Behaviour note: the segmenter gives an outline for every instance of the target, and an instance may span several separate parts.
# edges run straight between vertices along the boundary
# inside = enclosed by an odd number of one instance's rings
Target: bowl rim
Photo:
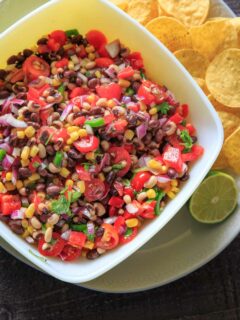
[[[30,254],[30,247],[26,255],[25,249],[20,245],[14,241],[15,236],[18,237],[12,233],[8,233],[3,232],[2,238],[6,241],[22,255],[43,271],[60,280],[71,283],[78,283],[90,281],[100,276],[120,263],[136,251],[144,244],[148,241],[170,221],[187,200],[188,199],[179,199],[176,197],[179,201],[177,207],[174,212],[168,215],[163,226],[152,234],[147,236],[143,240],[139,238],[137,244],[128,251],[128,253],[119,257],[115,258],[113,262],[100,268],[89,274],[81,275],[77,275],[62,273],[46,263],[40,260],[38,256]],[[125,20],[134,25],[157,45],[162,52],[170,58],[185,76],[192,85],[196,93],[200,96],[204,103],[204,105],[209,111],[216,127],[218,139],[215,143],[215,153],[208,165],[204,167],[200,174],[200,178],[196,184],[194,190],[196,189],[203,179],[216,159],[222,147],[224,134],[222,125],[217,113],[203,92],[188,72],[168,49],[158,40],[143,26],[135,20],[113,4],[106,0],[97,0],[107,7],[110,7],[120,15]],[[5,37],[26,21],[32,18],[39,13],[47,9],[53,5],[67,0],[52,0],[37,8],[20,19],[0,34],[0,40]],[[0,222],[0,230],[9,230],[11,232],[8,226]],[[188,196],[190,198],[191,191]]]

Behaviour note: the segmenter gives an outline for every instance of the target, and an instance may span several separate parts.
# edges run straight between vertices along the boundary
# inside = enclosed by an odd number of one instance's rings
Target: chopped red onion
[[[138,212],[138,208],[134,205],[131,203],[126,205],[126,209],[130,214],[134,214]]]
[[[92,222],[88,222],[87,225],[87,229],[89,234],[92,235],[95,233],[94,224]]]
[[[10,107],[12,113],[16,115],[18,115],[18,109],[15,107],[17,106],[11,105],[11,109]]]
[[[122,101],[122,103],[126,104],[128,107],[128,103],[129,105],[130,103],[135,105],[135,103],[131,102],[131,98],[128,96],[123,96]]]
[[[20,105],[20,106],[24,104],[25,102],[25,100],[21,99],[14,98],[10,100],[10,102],[11,104]]]
[[[3,169],[5,170],[9,170],[11,167],[14,161],[14,158],[10,156],[7,154],[4,158],[2,162]]]
[[[16,157],[20,156],[21,150],[20,148],[14,148],[12,152],[12,156],[15,157]],[[8,152],[7,149],[6,151]],[[1,145],[0,147],[1,149]]]
[[[157,176],[157,181],[160,183],[164,183],[162,184],[167,183],[172,180],[166,175],[159,175],[161,176]]]
[[[31,236],[27,236],[25,239],[28,243],[33,244],[34,242],[33,238]]]
[[[8,153],[10,153],[11,149],[10,145],[7,143],[4,143],[0,144],[0,149],[2,149],[6,151]]]
[[[18,120],[15,118],[14,118],[12,114],[6,114],[2,116],[0,116],[0,125],[8,126],[8,125],[13,127],[20,128],[26,128],[27,126],[27,124],[23,121]]]
[[[12,182],[15,186],[17,179],[18,175],[16,167],[13,167],[12,170]]]
[[[119,229],[119,234],[121,235],[125,234],[127,227],[122,225],[121,225]]]
[[[116,216],[112,217],[110,217],[103,219],[104,223],[111,224],[113,224],[116,220],[118,217]]]
[[[11,214],[11,219],[13,220],[24,219],[24,214],[26,210],[27,209],[22,207],[21,209],[13,211]]]
[[[114,67],[110,66],[109,68],[105,70],[105,73],[111,78],[116,78],[116,71]]]
[[[159,121],[159,126],[162,127],[168,120],[168,118],[161,118]]]
[[[103,168],[110,165],[110,155],[107,153],[105,153],[100,163],[99,169],[101,172]]]
[[[73,105],[72,103],[71,103],[67,105],[64,109],[60,117],[60,121],[64,121],[71,111],[72,111]]]
[[[52,103],[48,104],[45,106],[40,108],[42,109],[39,111],[44,111],[50,109],[54,104],[55,103]]]
[[[100,80],[101,84],[107,84],[111,83],[111,79],[104,77],[103,76]]]
[[[136,130],[137,136],[140,141],[146,134],[147,132],[147,124],[145,123],[143,123],[137,127]]]
[[[143,167],[147,166],[147,162],[152,159],[151,157],[144,155],[142,156],[138,159],[138,164],[140,168]]]
[[[115,40],[111,42],[106,45],[105,44],[105,48],[109,54],[111,58],[116,58],[118,55],[120,51],[120,43],[118,39],[116,40]]]
[[[71,230],[69,230],[65,231],[65,232],[61,234],[61,238],[67,241],[68,241],[71,233]]]
[[[87,83],[88,82],[88,78],[80,72],[78,72],[77,75],[77,77],[81,79],[84,83]]]

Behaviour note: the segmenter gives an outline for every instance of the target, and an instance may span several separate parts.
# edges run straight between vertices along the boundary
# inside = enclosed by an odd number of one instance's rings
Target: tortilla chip
[[[228,112],[223,111],[219,111],[218,113],[219,117],[221,120],[223,126],[224,132],[224,138],[227,139],[240,125],[240,117],[237,116]]]
[[[146,24],[151,20],[157,17],[158,13],[157,0],[129,0],[128,3],[127,13],[132,17],[142,24],[144,25]]]
[[[121,9],[125,11],[127,11],[128,5],[127,1],[123,0],[108,0],[117,6]]]
[[[198,84],[200,87],[208,97],[209,93],[207,86],[206,85],[206,84],[205,80],[201,78],[198,78],[194,77],[194,79]]]
[[[231,168],[238,174],[240,174],[240,157],[239,153],[240,147],[240,127],[235,131],[233,132],[231,136],[228,137],[224,144],[223,149],[225,156]]]
[[[229,167],[229,165],[224,153],[222,149],[217,159],[213,165],[213,167],[211,168],[216,169],[225,169]]]

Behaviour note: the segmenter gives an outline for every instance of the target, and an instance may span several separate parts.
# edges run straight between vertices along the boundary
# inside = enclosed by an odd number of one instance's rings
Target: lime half
[[[230,175],[220,172],[215,175],[210,176],[205,179],[197,189],[194,193],[190,201],[189,209],[193,217],[198,221],[203,223],[212,224],[218,223],[226,219],[233,211],[237,205],[238,192],[235,180]]]

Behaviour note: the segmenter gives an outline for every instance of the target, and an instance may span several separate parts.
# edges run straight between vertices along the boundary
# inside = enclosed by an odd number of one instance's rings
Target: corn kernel
[[[27,160],[21,160],[21,163],[23,167],[28,167],[30,162],[28,158]]]
[[[73,132],[75,132],[79,130],[79,127],[77,126],[69,126],[67,129],[67,131],[69,134]]]
[[[89,95],[86,100],[88,103],[93,103],[95,100],[95,96],[93,95]]]
[[[79,138],[79,133],[77,132],[72,132],[70,135],[71,140],[74,141],[78,140]]]
[[[171,186],[176,187],[178,186],[178,181],[175,179],[171,181]]]
[[[25,135],[29,138],[33,137],[34,136],[36,131],[33,127],[34,126],[28,126],[25,130]]]
[[[40,179],[40,175],[37,173],[32,174],[29,178],[28,177],[29,181],[33,182],[39,180]]]
[[[94,46],[90,45],[85,48],[85,49],[87,53],[91,53],[95,52],[95,50]]]
[[[6,187],[7,191],[12,191],[16,189],[16,186],[11,182],[6,182],[5,185],[5,189]]]
[[[86,257],[88,250],[82,249],[81,254],[82,257]]]
[[[54,78],[52,81],[52,86],[57,87],[57,86],[61,85],[61,81],[57,79]]]
[[[171,191],[169,191],[168,193],[167,191],[167,195],[170,199],[174,199],[176,197],[175,193],[174,193]]]
[[[158,114],[156,113],[158,112],[157,108],[153,107],[155,108],[151,108],[149,111],[149,114],[152,115]]]
[[[163,165],[161,169],[162,174],[163,173],[166,173],[168,171],[168,167]]]
[[[73,142],[73,140],[69,138],[67,141],[67,145],[71,145]]]
[[[35,157],[38,153],[39,152],[39,148],[36,146],[32,146],[30,151],[30,155],[31,157]]]
[[[170,190],[173,192],[177,193],[181,190],[179,188],[175,187],[174,187]]]
[[[16,184],[17,189],[21,189],[23,186],[23,182],[20,180],[18,180],[17,179]]]
[[[5,177],[7,181],[11,181],[12,179],[12,172],[7,172],[6,175],[6,177]]]
[[[25,232],[21,235],[24,239],[25,238],[29,236],[29,234],[28,230],[25,230]]]
[[[47,195],[43,192],[38,192],[37,195],[41,200],[44,200],[46,196]]]
[[[7,191],[5,187],[1,181],[0,183],[0,193],[5,193]]]
[[[123,79],[119,79],[118,83],[121,87],[126,88],[128,88],[131,84],[131,82],[127,80]]]
[[[77,186],[79,190],[80,193],[84,193],[85,191],[85,182],[81,180],[77,182]]]
[[[31,226],[28,226],[27,231],[30,233],[28,234],[32,234],[34,230],[35,229]]]
[[[95,75],[97,78],[101,78],[101,73],[98,69],[95,73]]]
[[[28,225],[28,220],[24,219],[23,219],[21,223],[23,228],[26,229],[27,228],[29,224]]]
[[[84,245],[84,248],[92,250],[94,247],[94,242],[88,241],[86,241]]]
[[[88,152],[89,153],[86,153],[85,157],[87,160],[91,160],[90,161],[95,159],[95,153],[93,152]]]
[[[156,198],[156,193],[154,189],[150,189],[146,191],[147,197],[150,199]]]
[[[87,136],[88,134],[86,130],[84,129],[80,129],[78,130],[79,136],[80,137],[82,138]]]
[[[25,179],[23,182],[23,184],[25,187],[30,183],[28,179]]]
[[[128,130],[125,131],[124,137],[128,140],[132,140],[134,136],[134,131],[128,129]]]
[[[95,55],[94,53],[90,53],[89,52],[88,57],[92,62],[94,60],[96,56]]]
[[[65,178],[67,178],[70,173],[70,171],[69,170],[65,168],[61,168],[60,173],[61,176]]]
[[[66,145],[65,145],[63,149],[66,153],[67,152],[70,150],[70,146]]]
[[[112,108],[116,106],[116,104],[114,100],[108,100],[107,105],[107,107]]]
[[[73,46],[74,45],[70,43],[68,44],[67,44],[63,46],[64,50],[67,50],[72,48]]]
[[[33,217],[35,210],[35,206],[33,203],[29,205],[25,212],[25,217],[29,219]]]
[[[148,167],[154,170],[161,170],[162,168],[162,166],[160,162],[153,159],[152,159],[148,161],[147,164]]]
[[[132,228],[138,226],[139,221],[137,220],[139,219],[133,218],[132,219],[128,219],[125,221],[128,228]]]
[[[68,69],[71,70],[75,69],[74,68],[74,63],[71,61],[69,61],[68,65]]]
[[[74,183],[73,180],[69,179],[67,179],[65,183],[65,186],[68,187],[72,187]]]
[[[105,177],[103,173],[100,173],[98,176],[98,177],[101,181],[105,181]]]
[[[21,131],[17,131],[17,135],[18,139],[24,139],[25,137],[25,133],[22,129]]]
[[[27,160],[29,158],[30,152],[30,148],[27,146],[25,146],[22,151],[21,154],[21,159],[23,160]]]

